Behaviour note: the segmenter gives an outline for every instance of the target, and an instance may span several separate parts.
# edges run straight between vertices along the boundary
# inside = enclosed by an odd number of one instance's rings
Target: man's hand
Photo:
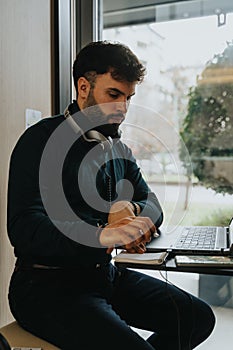
[[[128,201],[119,201],[117,202],[116,202],[111,206],[110,211],[108,217],[108,223],[110,224],[120,220],[121,219],[128,217],[135,217],[133,205]]]
[[[101,233],[99,238],[102,245],[109,247],[106,252],[110,254],[114,247],[119,247],[124,249],[131,253],[144,253],[146,249],[145,244],[151,240],[151,236],[156,230],[154,225],[150,218],[146,217],[134,216],[129,216],[121,219],[117,221],[111,223],[104,228]]]
[[[108,224],[110,224],[118,221],[127,217],[133,217],[135,216],[134,212],[134,208],[132,204],[128,201],[119,201],[117,202],[116,202],[111,206],[110,211],[108,217]],[[108,255],[109,253],[110,255],[114,248],[114,247],[109,248],[107,250]],[[131,249],[127,251],[134,253],[136,249],[132,248]]]

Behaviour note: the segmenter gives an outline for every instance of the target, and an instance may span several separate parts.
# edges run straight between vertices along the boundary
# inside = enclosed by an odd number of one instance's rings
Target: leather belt
[[[73,269],[93,268],[95,269],[103,267],[101,266],[105,266],[108,264],[102,264],[96,263],[98,264],[94,264],[89,266],[71,267],[64,267],[54,266],[50,266],[38,264],[31,264],[32,268],[39,269],[50,269],[52,270],[63,269],[61,270],[66,269],[66,270]]]
[[[49,270],[63,270],[67,271],[74,270],[96,269],[100,269],[101,268],[106,267],[110,264],[108,263],[98,263],[90,265],[70,266],[54,266],[39,264],[31,264],[23,262],[16,262],[15,269],[16,271],[21,269],[24,270],[32,269]]]

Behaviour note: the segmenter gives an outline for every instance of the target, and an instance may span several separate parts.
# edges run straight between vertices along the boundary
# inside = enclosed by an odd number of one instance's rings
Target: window
[[[128,45],[137,55],[146,67],[147,75],[143,83],[137,87],[137,93],[133,98],[123,128],[123,140],[132,148],[144,175],[150,186],[159,197],[165,212],[165,225],[187,224],[200,225],[227,225],[232,215],[233,173],[233,140],[232,136],[233,124],[233,4],[231,0],[157,1],[146,0],[124,1],[103,0],[103,39],[118,41]],[[173,283],[203,298],[213,306],[218,322],[221,320],[221,327],[217,326],[211,338],[201,345],[200,349],[217,349],[221,347],[223,335],[225,347],[230,346],[232,339],[231,335],[233,282],[229,276],[212,276],[197,274],[168,273],[168,279]]]
[[[233,5],[230,0],[220,1],[201,0],[177,2],[173,1],[159,1],[160,5],[155,5],[156,1],[138,1],[134,3],[126,1],[115,2],[108,0],[103,0],[103,39],[118,41],[126,44],[136,53],[148,70],[144,83],[138,86],[137,93],[133,100],[123,129],[124,141],[132,147],[145,177],[160,198],[165,209],[166,220],[167,224],[221,224],[226,225],[232,214],[233,172],[233,146],[232,137],[233,119],[232,115],[233,101],[233,43],[232,39],[233,25]],[[194,120],[192,125],[186,126],[190,117]],[[198,103],[198,98],[202,100],[202,111]],[[196,103],[198,109],[191,113]],[[200,126],[195,125],[196,120]]]

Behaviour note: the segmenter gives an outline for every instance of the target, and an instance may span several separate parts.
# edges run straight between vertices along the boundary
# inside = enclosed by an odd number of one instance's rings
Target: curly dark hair
[[[145,75],[145,68],[134,53],[127,46],[117,42],[101,41],[96,42],[92,42],[85,46],[77,55],[73,65],[73,78],[75,87],[77,92],[77,82],[79,78],[86,75],[86,73],[93,72],[97,74],[103,74],[111,71],[111,76],[115,79],[119,81],[136,82],[141,83]]]

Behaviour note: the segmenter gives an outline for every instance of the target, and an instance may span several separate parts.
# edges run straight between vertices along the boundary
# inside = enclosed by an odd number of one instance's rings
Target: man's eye
[[[119,96],[119,94],[113,93],[109,93],[109,96],[114,99],[117,99]]]

